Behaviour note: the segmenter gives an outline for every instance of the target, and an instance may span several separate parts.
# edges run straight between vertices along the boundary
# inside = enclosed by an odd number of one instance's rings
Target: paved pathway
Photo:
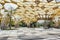
[[[55,28],[49,29],[37,28],[20,28],[17,30],[0,30],[0,40],[60,40],[60,29],[53,29]]]

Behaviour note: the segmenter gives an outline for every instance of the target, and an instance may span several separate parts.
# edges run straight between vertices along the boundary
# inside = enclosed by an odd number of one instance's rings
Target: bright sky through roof
[[[56,2],[60,2],[60,0],[56,0]]]

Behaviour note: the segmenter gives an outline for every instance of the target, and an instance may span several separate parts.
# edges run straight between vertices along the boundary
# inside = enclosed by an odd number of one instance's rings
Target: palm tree
[[[9,18],[9,27],[11,30],[11,23],[12,19],[11,19],[13,15],[13,14],[18,7],[16,4],[10,3],[6,3],[4,6],[5,9],[7,10],[8,14],[7,14]],[[8,5],[8,6],[7,7],[7,5]],[[15,7],[14,8],[14,6],[15,6]],[[14,12],[13,13],[13,11],[14,11]]]
[[[3,7],[0,3],[0,27],[1,25],[1,19],[2,17],[1,10]]]
[[[0,13],[0,26],[1,24],[1,11]]]
[[[16,10],[12,10],[12,6],[10,11],[6,10],[7,13],[8,11],[7,17],[9,17],[9,27],[11,30],[12,18],[12,17],[15,12],[14,13],[12,12]]]

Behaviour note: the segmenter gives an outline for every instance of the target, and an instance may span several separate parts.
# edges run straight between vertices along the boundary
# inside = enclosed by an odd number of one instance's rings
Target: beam
[[[53,19],[55,16],[56,16],[60,15],[60,9],[56,9],[54,14],[51,15]]]

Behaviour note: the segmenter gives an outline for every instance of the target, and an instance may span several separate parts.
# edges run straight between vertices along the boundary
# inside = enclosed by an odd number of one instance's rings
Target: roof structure
[[[14,10],[16,12],[13,14],[13,17],[14,15],[19,15],[22,20],[25,20],[24,22],[28,22],[29,19],[29,23],[30,21],[37,21],[39,19],[40,20],[40,19],[46,19],[47,18],[51,19],[54,18],[55,16],[60,16],[60,1],[59,0],[58,1],[57,0],[0,0],[0,5],[2,6],[0,7],[2,11],[3,8],[5,10],[7,9],[4,6],[6,3],[8,3],[8,5],[7,6],[9,6],[9,4],[15,4],[13,5],[13,9],[15,6],[14,5],[17,5],[18,7]],[[4,14],[5,14],[5,13]],[[26,21],[27,20],[27,21]]]

